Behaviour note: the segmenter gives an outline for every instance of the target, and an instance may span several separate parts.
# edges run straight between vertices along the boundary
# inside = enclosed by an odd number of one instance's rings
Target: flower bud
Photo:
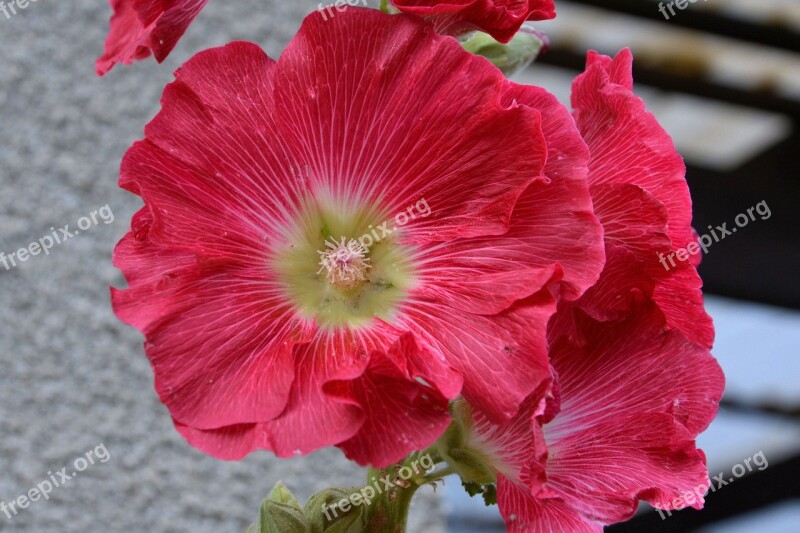
[[[259,520],[248,529],[248,533],[306,533],[309,529],[309,525],[298,502],[282,482],[278,482],[260,507]]]

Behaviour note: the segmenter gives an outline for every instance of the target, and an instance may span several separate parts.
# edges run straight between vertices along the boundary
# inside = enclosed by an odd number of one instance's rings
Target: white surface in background
[[[731,467],[762,452],[770,465],[778,463],[799,451],[800,437],[800,424],[784,418],[747,413],[729,412],[722,410],[710,427],[697,440],[697,444],[707,455],[709,471],[714,475],[722,472],[729,473]]]
[[[703,533],[751,533],[755,532],[774,533],[797,533],[800,529],[800,501],[795,500],[780,504],[749,515],[722,522],[712,527],[707,527],[702,530]]]
[[[788,136],[792,130],[791,120],[783,116],[688,95],[666,92],[639,85],[635,89],[636,93],[643,98],[647,106],[674,140],[678,151],[692,164],[722,171],[738,168]],[[571,85],[576,73],[547,65],[535,64],[514,78],[519,83],[543,86],[558,97],[561,102],[568,106],[570,101]]]
[[[800,403],[800,313],[791,310],[709,296],[706,301],[709,312],[716,322],[717,338],[713,352],[720,362],[728,378],[727,393],[738,399],[749,401],[778,401],[796,405]]]
[[[792,27],[800,31],[800,2],[796,0],[759,0],[755,2],[751,0],[713,0],[697,3],[698,8],[726,14],[739,16],[764,23],[780,23],[788,27]]]
[[[608,55],[628,46],[643,60],[655,64],[669,64],[705,68],[711,80],[750,90],[771,87],[779,94],[800,99],[800,58],[790,52],[716,36],[680,27],[674,20],[691,16],[701,3],[690,4],[686,10],[678,12],[672,21],[663,20],[651,21],[602,9],[602,1],[597,7],[572,4],[563,0],[558,6],[558,16],[555,20],[536,22],[536,28],[545,33],[560,47],[572,47],[577,50],[596,49]],[[772,4],[775,0],[744,0],[751,6],[751,10],[765,12],[766,4]],[[797,6],[791,12],[798,13],[800,3],[796,0],[789,0]]]

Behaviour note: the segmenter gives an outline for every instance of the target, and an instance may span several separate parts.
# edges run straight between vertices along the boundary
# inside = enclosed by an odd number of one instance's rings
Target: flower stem
[[[411,503],[416,492],[423,485],[433,483],[457,472],[449,466],[427,473],[420,473],[404,479],[401,473],[405,467],[410,471],[415,470],[411,466],[419,464],[419,458],[428,455],[436,464],[440,464],[441,460],[437,452],[433,449],[413,454],[402,462],[384,469],[369,469],[367,476],[367,486],[375,479],[381,484],[383,479],[391,481],[393,488],[381,493],[367,508],[365,524],[368,532],[405,533]]]
[[[411,502],[416,491],[420,485],[414,480],[409,480],[406,486],[399,486],[382,493],[367,509],[366,524],[369,532],[406,533],[408,516]],[[370,469],[368,473],[368,481],[374,477],[380,480],[385,479],[388,475],[391,480],[396,481],[397,470],[394,466],[381,470]]]

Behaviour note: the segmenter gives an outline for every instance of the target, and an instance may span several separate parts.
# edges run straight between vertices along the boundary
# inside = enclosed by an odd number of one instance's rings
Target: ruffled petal
[[[517,415],[509,421],[499,424],[494,423],[480,411],[471,410],[472,426],[468,446],[482,453],[501,475],[515,484],[524,485],[530,494],[535,494],[540,491],[547,479],[545,464],[548,452],[542,432],[540,421],[545,414],[548,407],[549,396],[547,392],[551,384],[545,381],[539,390],[530,395],[521,406]]]
[[[640,413],[628,415],[622,414],[575,433],[550,446],[549,451],[547,494],[558,496],[573,509],[606,524],[629,520],[637,512],[639,500],[644,500],[657,508],[674,509],[674,502],[690,492],[697,498],[689,498],[692,507],[700,510],[703,506],[703,495],[710,484],[704,454],[696,449],[693,436],[668,413]]]
[[[693,491],[708,481],[704,454],[695,448],[694,439],[715,417],[724,387],[724,378],[718,364],[706,350],[663,327],[663,317],[654,306],[639,305],[630,318],[616,323],[599,323],[585,317],[578,322],[584,341],[577,345],[561,334],[552,349],[552,364],[558,375],[562,410],[544,428],[549,454],[547,465],[548,495],[556,495],[587,515],[609,523],[625,520],[635,512],[638,499],[644,499],[662,508],[684,493]],[[702,498],[695,505],[702,506]]]
[[[488,33],[501,42],[508,42],[517,32],[526,20],[548,20],[556,16],[553,0],[392,0],[393,4],[401,11],[421,16],[432,22],[439,33],[450,35],[458,35],[469,31],[478,30]]]
[[[378,11],[352,8],[326,21],[319,12],[309,16],[280,59],[276,76],[276,101],[283,125],[283,139],[309,168],[308,183],[312,189],[356,203],[381,204],[391,231],[403,229],[398,241],[412,246],[482,235],[496,235],[507,231],[514,204],[527,186],[541,175],[547,155],[538,112],[527,107],[502,105],[499,98],[506,79],[487,62],[464,51],[455,40],[436,35],[431,27],[410,16],[387,16]],[[418,216],[401,228],[394,219],[422,199],[430,206],[429,216]]]
[[[572,102],[576,123],[591,151],[589,181],[591,185],[628,183],[641,187],[664,205],[668,215],[668,234],[675,248],[684,247],[694,239],[691,223],[692,217],[692,203],[685,177],[685,166],[670,137],[646,108],[643,101],[632,92],[632,55],[626,48],[613,59],[594,53],[589,53],[586,72],[577,78],[573,86]]]
[[[415,450],[422,450],[432,445],[444,432],[450,424],[449,400],[438,387],[436,375],[426,371],[426,360],[433,359],[433,354],[417,345],[411,334],[406,334],[385,353],[377,352],[372,353],[369,367],[364,375],[356,380],[333,384],[327,389],[330,393],[353,399],[363,406],[366,418],[365,423],[354,437],[338,445],[345,453],[347,457],[361,464],[382,468],[399,461]],[[459,380],[457,374],[452,370],[448,380]]]
[[[312,342],[296,346],[292,355],[296,363],[296,373],[285,409],[275,418],[261,423],[235,424],[210,430],[197,429],[176,419],[176,427],[188,442],[205,453],[221,459],[237,460],[257,449],[270,450],[280,457],[301,456],[324,447],[334,445],[353,436],[363,424],[365,418],[361,406],[355,399],[329,394],[323,390],[327,384],[342,380],[353,380],[364,374],[369,361],[368,357],[352,359],[346,355],[356,350],[346,338],[337,336],[333,338],[321,337]],[[343,355],[336,357],[337,352]]]
[[[704,430],[715,416],[724,386],[724,377],[718,364],[708,351],[688,341],[682,335],[663,328],[663,315],[651,305],[639,305],[629,318],[616,323],[600,323],[585,317],[578,324],[588,342],[583,345],[572,344],[565,336],[553,334],[552,363],[559,376],[561,412],[546,428],[549,443],[554,436],[563,436],[574,429],[602,423],[607,420],[632,413],[651,412],[669,412],[695,436]]]
[[[573,88],[573,102],[577,124],[591,151],[589,180],[596,213],[605,228],[607,244],[625,248],[632,253],[643,275],[652,277],[652,287],[647,293],[664,311],[669,326],[685,334],[689,339],[706,348],[712,347],[714,336],[713,323],[705,311],[701,290],[702,282],[692,262],[667,262],[674,251],[696,241],[696,236],[691,226],[691,200],[685,178],[685,167],[669,136],[646,109],[643,102],[632,92],[631,55],[627,49],[613,59],[597,54],[590,54],[586,72],[577,79]]]
[[[512,481],[501,475],[498,480],[497,488],[498,506],[501,514],[506,524],[507,531],[517,533],[602,533],[603,525],[589,519],[573,509],[562,500],[557,498],[541,499],[532,496],[528,488]]]
[[[174,48],[193,20],[206,4],[208,0],[108,0],[114,12],[110,21],[110,29],[105,45],[104,54],[96,61],[96,71],[99,76],[106,74],[117,63],[131,64],[133,61],[143,59],[153,54],[158,62],[162,62]]]
[[[215,428],[235,423],[266,419],[276,416],[284,409],[294,375],[289,339],[302,339],[306,333],[299,326],[285,320],[288,309],[277,300],[257,268],[242,262],[206,262],[191,251],[161,248],[148,240],[137,241],[130,233],[115,249],[115,263],[129,279],[130,289],[112,291],[112,304],[118,317],[141,330],[147,339],[145,348],[155,373],[157,393],[175,418],[202,428]]]
[[[518,411],[522,402],[550,378],[547,350],[546,329],[548,321],[555,311],[556,302],[549,290],[544,290],[517,303],[509,309],[497,315],[488,316],[472,315],[444,305],[432,302],[410,302],[400,320],[423,341],[440,353],[448,365],[456,369],[464,378],[463,396],[474,407],[483,412],[493,421],[499,423],[511,419]]]

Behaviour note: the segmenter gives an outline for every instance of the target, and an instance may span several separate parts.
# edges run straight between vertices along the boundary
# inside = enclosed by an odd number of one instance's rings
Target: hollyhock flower
[[[162,62],[173,49],[190,24],[206,4],[208,0],[109,0],[113,13],[110,22],[110,29],[105,45],[104,54],[96,61],[96,73],[101,76],[111,70],[116,63],[130,64],[135,60],[140,60],[153,54],[158,62]]]
[[[498,71],[415,17],[351,8],[326,22],[318,12],[311,15],[276,63],[254,44],[239,42],[198,54],[176,72],[176,81],[165,89],[161,111],[122,160],[120,186],[142,197],[145,204],[115,252],[115,263],[128,279],[128,290],[111,290],[115,314],[144,333],[158,393],[183,436],[194,446],[219,458],[237,459],[256,449],[267,449],[283,457],[337,444],[358,463],[385,466],[434,441],[449,424],[448,400],[461,394],[493,421],[513,418],[523,400],[550,378],[545,330],[559,298],[577,299],[597,280],[604,261],[601,227],[593,213],[586,177],[589,154],[567,111],[543,90],[511,85]]]
[[[479,30],[489,34],[500,42],[506,43],[517,33],[525,21],[547,20],[555,17],[555,7],[552,0],[391,0],[395,7],[403,12],[421,16],[434,23],[438,31],[443,34],[457,35],[470,31]]]
[[[656,252],[694,240],[690,224],[691,213],[682,164],[666,134],[631,91],[629,53],[625,52],[613,60],[592,53],[587,72],[576,81],[573,101],[577,123],[590,150],[589,180],[596,211],[605,228],[607,261],[599,281],[577,301],[562,303],[548,330],[554,382],[529,396],[515,419],[499,424],[463,404],[457,404],[458,431],[448,435],[457,468],[470,467],[466,475],[489,475],[497,484],[497,502],[510,531],[541,532],[601,532],[604,525],[627,520],[635,513],[640,498],[663,510],[689,505],[700,508],[708,480],[704,455],[693,442],[715,416],[724,387],[724,375],[706,348],[713,338],[713,326],[705,321],[700,328],[687,327],[691,319],[705,320],[702,304],[691,300],[694,285],[687,269],[676,274],[657,270]],[[673,299],[665,298],[663,288],[671,285],[678,293]],[[680,299],[688,300],[681,307],[668,304]]]
[[[721,369],[707,350],[664,328],[664,317],[652,303],[642,301],[628,318],[612,322],[598,322],[584,315],[577,323],[585,342],[577,345],[561,335],[551,351],[554,383],[548,395],[531,395],[515,419],[503,424],[494,424],[481,414],[460,406],[464,448],[495,469],[498,505],[509,531],[536,533],[565,532],[603,532],[603,526],[627,520],[636,512],[640,498],[662,510],[690,506],[700,509],[709,481],[703,452],[695,447],[695,438],[714,419],[725,384]]]
[[[712,321],[705,311],[701,290],[702,282],[696,270],[699,254],[694,261],[679,262],[673,267],[662,259],[697,241],[691,225],[692,204],[685,176],[685,166],[671,139],[632,90],[632,57],[629,50],[624,50],[613,59],[591,52],[588,57],[586,72],[577,78],[573,87],[572,103],[576,122],[591,152],[589,183],[596,213],[605,229],[607,263],[601,280],[578,303],[564,305],[559,320],[570,320],[571,310],[578,309],[599,320],[607,320],[623,316],[628,312],[632,295],[641,293],[650,296],[665,315],[668,327],[681,332],[690,340],[706,348],[713,344],[714,332]]]

